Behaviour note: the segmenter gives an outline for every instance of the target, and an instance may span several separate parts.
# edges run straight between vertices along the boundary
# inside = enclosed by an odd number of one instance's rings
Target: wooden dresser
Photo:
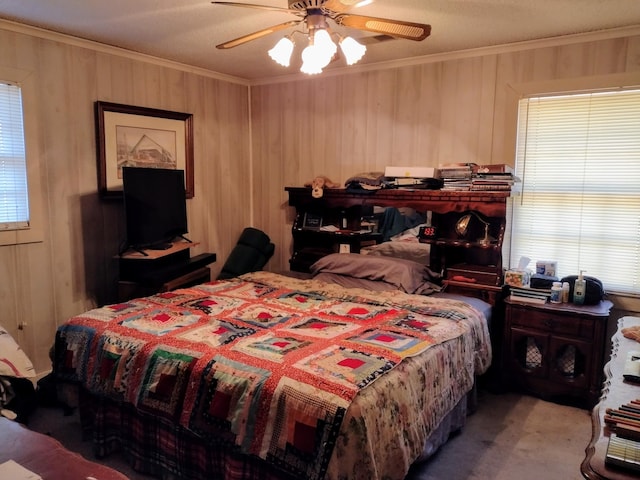
[[[621,331],[623,327],[640,326],[640,317],[623,317],[618,322],[618,329],[612,339],[612,353],[610,361],[604,366],[605,380],[600,401],[592,411],[592,438],[586,449],[586,456],[581,466],[581,472],[586,479],[593,480],[628,480],[640,478],[640,474],[605,465],[605,457],[611,432],[604,422],[604,418],[607,408],[615,409],[628,402],[640,398],[640,385],[629,383],[624,380],[622,375],[628,351],[640,350],[640,343],[623,336]]]

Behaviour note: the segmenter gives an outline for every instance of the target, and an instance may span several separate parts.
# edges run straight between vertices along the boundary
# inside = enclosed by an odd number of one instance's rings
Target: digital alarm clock
[[[423,226],[419,228],[418,238],[423,239],[431,239],[435,238],[437,234],[436,229],[436,227],[432,226]]]

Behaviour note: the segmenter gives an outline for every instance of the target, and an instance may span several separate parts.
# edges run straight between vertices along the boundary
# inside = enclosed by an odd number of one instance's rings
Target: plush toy
[[[325,176],[316,176],[313,180],[304,184],[305,187],[312,187],[312,198],[320,198],[323,196],[323,192],[325,188],[340,188],[339,184],[335,183]]]

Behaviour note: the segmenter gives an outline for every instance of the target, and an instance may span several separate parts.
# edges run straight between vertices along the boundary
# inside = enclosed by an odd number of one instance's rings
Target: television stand
[[[162,251],[171,249],[175,244],[177,242],[157,242],[157,243],[145,246],[146,247],[131,246],[127,247],[122,251],[120,252],[120,256],[128,257],[131,253],[136,252],[145,257],[149,257],[148,251]],[[176,237],[182,240],[177,243],[181,244],[177,248],[189,248],[196,245],[189,239],[183,235]]]
[[[147,296],[210,281],[210,273],[208,265],[216,261],[216,255],[212,253],[205,253],[191,257],[189,249],[199,244],[185,239],[182,241],[175,241],[167,250],[154,250],[148,249],[140,250],[130,249],[122,253],[119,257],[120,273],[118,283],[118,301],[123,302],[134,298]]]
[[[159,243],[151,245],[146,248],[149,250],[167,250],[169,249],[174,245],[170,242],[165,242],[163,243]]]

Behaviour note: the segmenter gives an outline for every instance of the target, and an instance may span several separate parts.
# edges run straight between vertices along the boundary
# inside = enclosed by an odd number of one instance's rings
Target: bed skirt
[[[141,412],[130,405],[117,403],[80,390],[78,404],[84,439],[92,439],[95,457],[103,458],[119,450],[134,470],[164,480],[201,480],[214,478],[218,480],[297,480],[258,457],[244,455],[231,448],[218,445],[209,445],[200,437],[169,420]],[[464,427],[467,414],[475,409],[475,387],[445,417],[428,438],[418,462],[423,462],[448,440],[450,434]]]

